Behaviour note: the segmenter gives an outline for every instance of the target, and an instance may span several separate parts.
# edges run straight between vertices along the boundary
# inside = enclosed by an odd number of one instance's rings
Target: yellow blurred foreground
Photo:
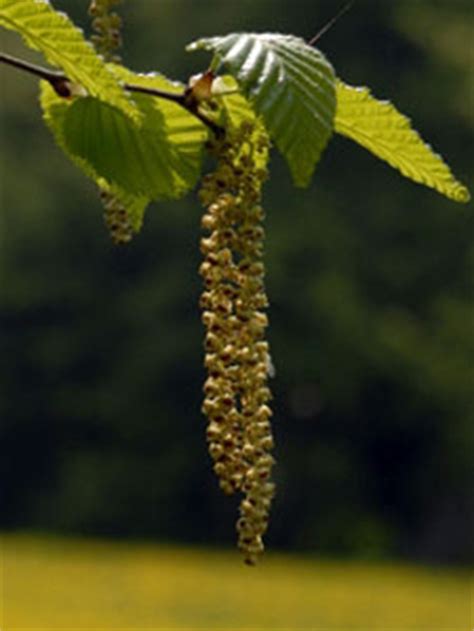
[[[396,564],[364,564],[301,558],[267,553],[258,567],[250,568],[243,565],[237,553],[144,544],[115,543],[9,534],[3,537],[3,631],[15,629],[115,629],[241,629],[309,629],[346,631],[360,629],[467,631],[472,628],[469,573],[455,570],[445,571]]]

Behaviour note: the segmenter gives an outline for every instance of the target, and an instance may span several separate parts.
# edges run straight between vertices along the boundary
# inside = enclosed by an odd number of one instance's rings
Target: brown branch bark
[[[174,102],[185,109],[199,120],[205,125],[217,136],[224,134],[223,128],[216,124],[201,112],[199,110],[199,105],[194,99],[190,99],[187,91],[177,94],[158,89],[130,84],[126,83],[124,87],[127,91],[147,94],[156,98],[160,98]],[[68,96],[67,89],[67,83],[72,83],[65,74],[60,72],[51,70],[12,56],[5,53],[0,53],[0,63],[4,63],[23,71],[34,75],[49,82],[55,91],[61,96]]]

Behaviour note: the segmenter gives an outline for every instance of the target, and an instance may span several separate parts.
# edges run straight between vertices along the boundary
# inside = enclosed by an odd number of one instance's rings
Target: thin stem
[[[61,73],[50,70],[4,53],[0,53],[0,62],[2,62],[27,72],[48,81],[66,80],[68,78]]]
[[[124,84],[124,88],[129,91],[132,92],[142,93],[161,98],[175,102],[185,107],[185,93],[172,93],[158,89],[149,87],[142,86],[131,84]]]
[[[185,106],[187,110],[197,118],[213,132],[216,137],[221,138],[225,135],[225,129],[219,125],[214,122],[196,108],[192,108]]]
[[[160,89],[130,84],[125,84],[124,88],[131,92],[143,93],[152,96],[165,99],[176,103],[185,109],[190,113],[197,118],[213,132],[217,136],[222,136],[225,130],[210,119],[198,109],[199,105],[192,97],[190,98],[188,91],[181,93],[172,93]]]
[[[354,4],[355,0],[350,0],[337,14],[316,33],[308,42],[308,46],[313,46],[336,22],[347,12],[351,9]]]
[[[130,84],[125,84],[124,87],[127,91],[142,93],[174,102],[185,109],[199,120],[211,130],[217,136],[224,134],[224,129],[211,120],[198,109],[198,104],[192,98],[190,99],[187,91],[179,94],[173,93],[158,89]],[[0,53],[0,63],[4,63],[11,66],[34,75],[49,82],[52,86],[62,97],[64,93],[59,91],[61,88],[61,84],[68,81],[68,77],[64,74],[60,72],[50,70],[4,53]]]

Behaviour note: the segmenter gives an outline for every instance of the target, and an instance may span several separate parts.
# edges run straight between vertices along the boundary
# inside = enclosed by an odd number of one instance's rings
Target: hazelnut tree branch
[[[174,102],[185,109],[199,120],[205,125],[217,136],[223,135],[224,129],[218,125],[199,110],[199,102],[194,96],[191,89],[186,89],[183,93],[177,94],[154,88],[125,83],[123,87],[128,91],[147,94],[154,97],[161,98]],[[44,80],[48,81],[55,91],[61,96],[70,96],[68,84],[72,83],[65,74],[45,68],[7,54],[0,52],[0,63],[4,63],[18,69],[34,75]]]

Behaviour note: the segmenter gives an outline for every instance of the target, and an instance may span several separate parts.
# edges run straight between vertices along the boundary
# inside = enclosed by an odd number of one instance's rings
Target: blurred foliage
[[[258,567],[250,569],[238,562],[237,554],[216,550],[133,543],[114,543],[90,540],[20,536],[5,536],[4,551],[5,589],[3,622],[9,628],[70,628],[73,620],[74,627],[108,629],[129,628],[206,629],[322,629],[367,629],[383,631],[390,629],[447,629],[461,631],[469,627],[470,609],[470,587],[468,571],[430,570],[406,564],[330,561],[318,558],[302,558],[269,552]]]
[[[278,493],[268,539],[268,545],[371,558],[391,555],[458,562],[474,558],[471,539],[474,435],[474,343],[472,288],[474,261],[472,203],[463,208],[405,179],[347,140],[332,139],[309,190],[294,190],[281,159],[273,158],[271,180],[266,189],[268,291],[271,302],[270,338],[277,375],[274,381]],[[2,354],[0,408],[4,492],[1,523],[4,528],[28,527],[96,534],[145,536],[197,542],[232,542],[233,508],[218,492],[207,455],[200,409],[202,330],[198,313],[200,208],[193,194],[178,203],[151,206],[142,233],[128,247],[115,249],[108,239],[95,189],[62,156],[41,122],[35,79],[1,67],[2,207],[0,226],[0,309]],[[376,98],[390,98],[472,189],[474,124],[471,62],[474,9],[470,0],[400,0],[389,2],[361,1],[318,43],[342,78],[353,85],[370,85]],[[125,2],[124,62],[135,70],[158,70],[180,80],[205,67],[209,56],[183,53],[185,44],[196,38],[238,30],[277,31],[311,37],[335,12],[334,3],[305,1],[263,0],[231,2]],[[24,58],[38,60],[13,34],[1,33],[1,49]],[[54,5],[65,10],[89,31],[85,2],[55,1]]]

